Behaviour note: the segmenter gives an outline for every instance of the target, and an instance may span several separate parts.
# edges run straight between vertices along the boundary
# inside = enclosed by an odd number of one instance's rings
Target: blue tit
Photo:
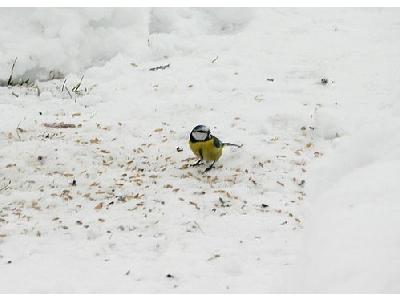
[[[223,148],[226,146],[234,146],[239,148],[244,145],[240,145],[229,143],[224,143],[220,141],[216,136],[211,135],[210,130],[207,126],[203,125],[198,125],[191,131],[190,136],[189,144],[192,151],[196,156],[199,160],[191,166],[196,166],[205,161],[212,161],[212,164],[206,168],[205,172],[206,172],[212,169],[216,161],[221,157]]]

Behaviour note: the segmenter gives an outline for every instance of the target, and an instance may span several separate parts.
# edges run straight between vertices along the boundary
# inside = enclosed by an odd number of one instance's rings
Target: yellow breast
[[[190,148],[195,155],[200,159],[202,159],[208,161],[215,161],[219,159],[222,154],[222,147],[217,148],[214,144],[214,141],[215,140],[211,139],[207,141],[191,142],[189,141]]]

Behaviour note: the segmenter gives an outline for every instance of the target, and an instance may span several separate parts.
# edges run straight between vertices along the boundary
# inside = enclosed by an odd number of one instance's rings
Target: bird
[[[239,145],[231,143],[225,143],[221,142],[218,138],[212,135],[210,130],[208,126],[202,125],[196,125],[190,133],[190,137],[189,144],[191,150],[199,160],[194,164],[190,166],[196,166],[200,165],[204,161],[212,161],[212,164],[203,171],[207,172],[212,169],[216,161],[221,157],[223,148],[226,146],[232,146],[240,148],[244,145]]]

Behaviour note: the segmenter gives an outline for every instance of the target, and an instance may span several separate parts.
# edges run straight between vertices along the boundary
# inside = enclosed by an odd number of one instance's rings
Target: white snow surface
[[[0,171],[0,292],[182,293],[357,292],[400,292],[400,204],[399,199],[400,147],[400,20],[400,9],[197,9],[191,8],[119,9],[1,9],[0,14]],[[189,131],[198,124],[206,124],[223,142],[244,143],[242,149],[227,148],[213,170],[203,174],[205,166],[191,167],[195,160],[188,146]],[[29,80],[28,84],[7,84],[15,57],[14,83]],[[48,124],[73,124],[75,128],[49,128]],[[167,65],[164,69],[149,71],[155,67]]]

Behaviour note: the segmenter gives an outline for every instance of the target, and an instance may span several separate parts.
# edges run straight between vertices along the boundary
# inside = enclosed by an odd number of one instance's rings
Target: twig
[[[217,56],[210,62],[213,64],[218,60],[219,56]]]
[[[11,82],[12,84],[12,80],[14,68],[18,57],[16,57],[12,65],[11,72],[10,76],[7,83],[8,85],[12,85]]]
[[[149,71],[152,71],[163,70],[170,67],[170,64],[168,64],[166,65],[154,67],[149,69]]]
[[[11,184],[11,180],[9,180],[8,184],[7,184],[1,188],[0,187],[0,191],[6,190],[10,185]]]
[[[62,123],[44,123],[43,126],[49,128],[76,128],[76,125],[74,124],[65,123],[61,122]]]

